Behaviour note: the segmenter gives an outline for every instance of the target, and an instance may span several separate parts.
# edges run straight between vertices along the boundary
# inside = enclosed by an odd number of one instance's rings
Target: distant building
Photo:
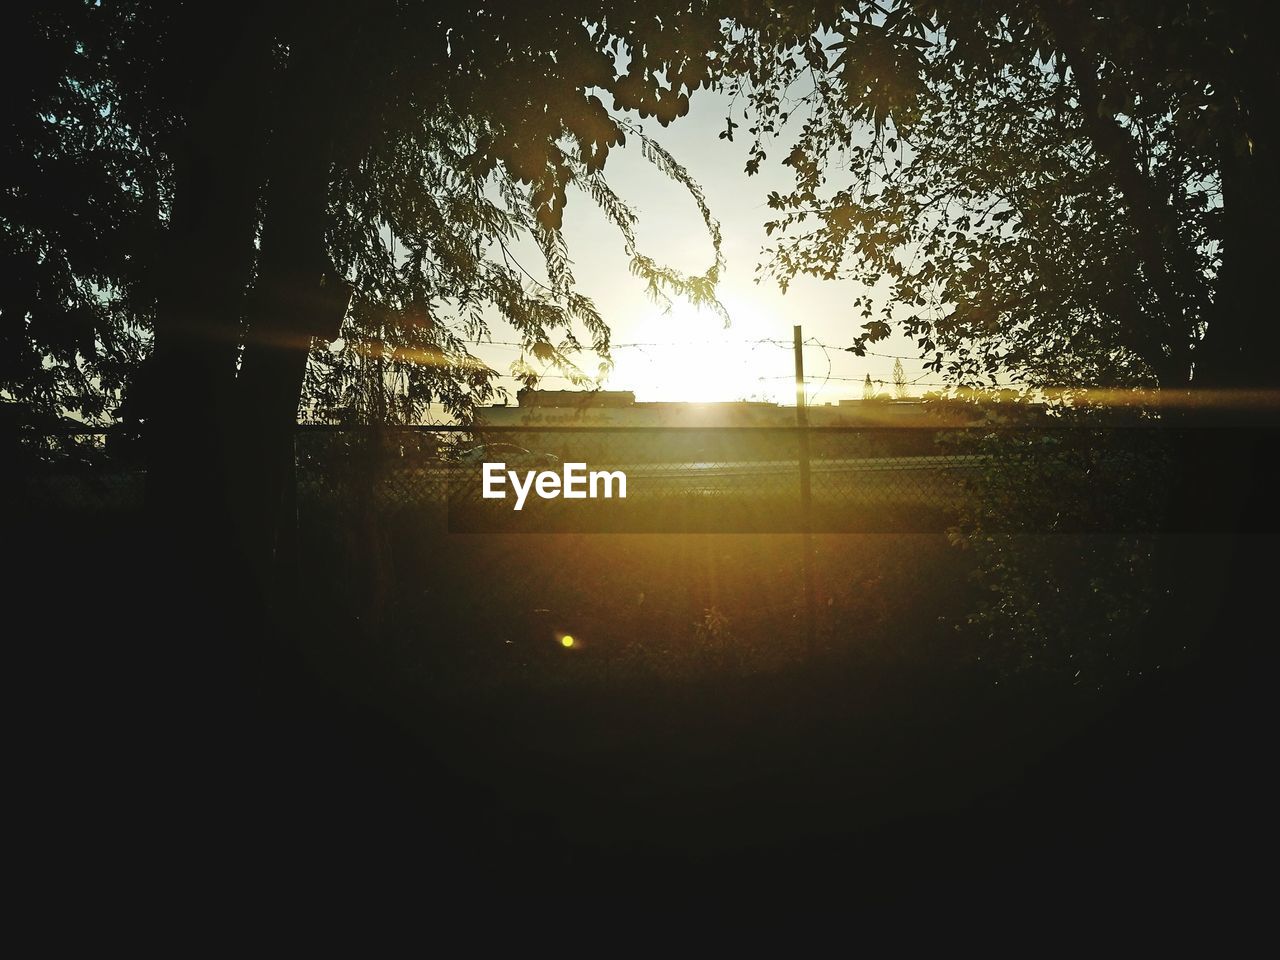
[[[631,407],[635,405],[635,394],[631,391],[544,390],[524,388],[518,391],[517,398],[518,405],[525,408],[540,407],[549,407],[574,409]]]
[[[477,433],[488,442],[506,442],[566,459],[598,463],[621,462],[731,462],[741,460],[790,460],[796,455],[796,439],[790,429],[724,430],[718,428],[793,428],[796,424],[796,407],[758,401],[704,402],[636,402],[631,391],[525,390],[519,392],[517,406],[495,405],[477,411]],[[815,456],[913,455],[933,451],[937,427],[969,425],[982,418],[973,404],[951,406],[914,400],[877,399],[808,406],[807,421],[812,427],[895,428],[888,431],[868,430],[865,434],[822,432],[812,435],[811,446]],[[507,429],[484,437],[484,425]],[[601,427],[605,430],[576,431],[583,427]],[[643,428],[676,428],[669,431]]]
[[[540,390],[520,389],[516,405],[494,405],[479,410],[478,421],[495,426],[537,425],[714,427],[719,426],[790,426],[796,424],[796,407],[758,401],[692,402],[637,402],[633,391]],[[960,417],[967,422],[975,419],[973,406],[952,408],[950,416],[943,415],[947,405],[926,403],[918,399],[896,400],[840,400],[838,404],[820,404],[807,407],[808,422],[815,426],[937,426]]]
[[[785,408],[773,403],[744,401],[697,403],[685,402],[637,402],[632,391],[522,390],[518,392],[516,406],[495,405],[480,409],[477,416],[478,421],[495,426],[518,425],[681,426],[776,426],[794,423],[794,408]]]

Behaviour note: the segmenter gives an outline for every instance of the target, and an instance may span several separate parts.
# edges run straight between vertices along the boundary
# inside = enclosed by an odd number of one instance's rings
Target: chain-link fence
[[[141,510],[145,501],[146,464],[141,441],[137,434],[120,428],[59,427],[55,428],[6,430],[0,444],[3,448],[4,468],[0,475],[6,502],[18,510],[68,511],[89,513]]]
[[[326,429],[302,430],[297,439],[300,509],[321,512],[359,503],[385,511],[417,510],[436,515],[450,532],[504,531],[722,532],[871,531],[923,532],[943,530],[961,518],[981,516],[988,525],[1040,530],[1118,529],[1157,522],[1163,443],[1150,431],[1136,430],[789,427],[595,427],[515,426],[498,428],[420,428],[357,433]]]
[[[295,438],[298,511],[303,522],[322,522],[375,513],[418,514],[444,531],[582,531],[642,532],[939,531],[967,518],[985,526],[1033,532],[1150,529],[1158,524],[1168,466],[1168,438],[1151,429],[1018,428],[674,427],[447,426],[349,429],[301,426]],[[117,431],[77,430],[23,445],[21,469],[8,473],[19,500],[37,506],[85,510],[129,510],[142,506],[146,471],[137,439]]]
[[[820,525],[855,524],[868,529],[907,521],[935,523],[956,506],[966,480],[983,456],[942,450],[923,431],[810,431],[810,496],[804,498],[800,480],[799,432],[792,428],[675,428],[519,427],[468,431],[401,431],[355,441],[344,433],[305,431],[298,437],[300,502],[337,504],[356,490],[390,508],[438,508],[451,531],[590,530],[655,532],[685,530],[744,531],[801,530],[806,510]]]

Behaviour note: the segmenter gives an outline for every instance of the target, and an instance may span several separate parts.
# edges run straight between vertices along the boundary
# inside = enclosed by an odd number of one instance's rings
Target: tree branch
[[[1170,270],[1170,262],[1187,265],[1192,260],[1180,247],[1176,214],[1167,197],[1143,174],[1133,138],[1104,106],[1095,66],[1085,49],[1082,35],[1072,18],[1076,13],[1065,8],[1056,0],[1041,4],[1042,17],[1057,41],[1056,45],[1075,82],[1086,132],[1098,153],[1104,158],[1128,209],[1140,260],[1146,269],[1160,312],[1160,330],[1137,330],[1144,358],[1155,368],[1161,384],[1168,386],[1185,385],[1190,375],[1190,332]]]

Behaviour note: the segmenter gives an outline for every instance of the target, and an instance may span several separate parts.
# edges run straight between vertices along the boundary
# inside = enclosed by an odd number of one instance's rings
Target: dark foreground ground
[[[965,558],[941,537],[819,537],[819,631],[812,653],[805,639],[796,537],[455,536],[429,540],[389,527],[378,550],[323,532],[304,542],[300,599],[285,622],[244,622],[233,600],[201,588],[208,571],[166,571],[140,527],[122,518],[75,518],[53,524],[45,517],[15,540],[14,604],[35,613],[11,634],[21,695],[32,698],[22,737],[43,870],[114,871],[121,863],[191,880],[406,876],[485,895],[706,894],[810,890],[886,898],[929,888],[994,904],[1002,897],[1199,897],[1234,885],[1240,861],[1263,849],[1265,679],[1253,668],[1255,647],[1266,641],[1275,540],[1209,538],[1176,548],[1204,571],[1202,595],[1179,597],[1176,617],[1156,611],[1147,627],[1171,656],[1139,677],[1092,673],[1081,686],[1059,672],[992,666],[956,626],[974,601]]]

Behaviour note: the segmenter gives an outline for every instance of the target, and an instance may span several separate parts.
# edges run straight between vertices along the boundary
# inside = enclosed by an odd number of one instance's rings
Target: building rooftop
[[[620,407],[631,406],[636,403],[634,391],[595,390],[546,390],[523,388],[517,392],[517,404],[522,407]]]

